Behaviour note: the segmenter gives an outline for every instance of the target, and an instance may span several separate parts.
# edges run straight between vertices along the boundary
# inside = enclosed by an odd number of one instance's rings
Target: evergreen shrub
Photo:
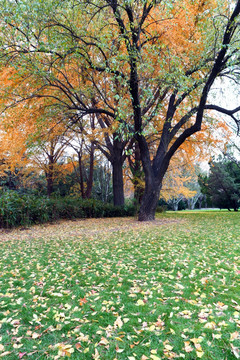
[[[111,204],[92,199],[85,199],[73,197],[54,198],[38,197],[35,195],[22,195],[15,191],[10,190],[3,193],[0,197],[0,227],[5,228],[11,228],[21,226],[28,226],[30,225],[63,219],[93,218],[108,217],[116,217],[133,216],[135,213],[135,206],[131,203],[121,207],[117,207]]]

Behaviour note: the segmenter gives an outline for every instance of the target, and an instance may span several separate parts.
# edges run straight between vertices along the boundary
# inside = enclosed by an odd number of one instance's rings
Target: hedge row
[[[21,195],[13,191],[4,192],[0,197],[0,227],[9,228],[21,226],[28,226],[34,224],[63,219],[91,218],[110,217],[114,217],[133,216],[135,213],[135,208],[133,204],[126,205],[122,207],[117,207],[113,205],[100,202],[92,199],[84,200],[80,198],[74,198],[70,197],[62,198],[56,198],[49,199],[45,197],[38,197],[31,195]]]

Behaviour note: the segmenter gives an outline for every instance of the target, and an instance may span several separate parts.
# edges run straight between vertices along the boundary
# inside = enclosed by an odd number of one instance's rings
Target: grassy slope
[[[181,220],[179,222],[150,225],[130,226],[129,219],[94,220],[79,223],[69,222],[62,226],[50,226],[42,232],[43,227],[36,227],[30,232],[14,232],[6,235],[7,240],[1,242],[0,275],[0,356],[9,360],[21,358],[25,359],[105,359],[154,360],[171,358],[228,360],[238,358],[240,343],[240,229],[239,214],[223,212],[174,213],[162,215],[165,220]]]

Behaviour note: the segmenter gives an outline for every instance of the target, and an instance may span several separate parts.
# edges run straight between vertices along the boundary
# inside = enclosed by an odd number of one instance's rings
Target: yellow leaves
[[[40,337],[41,335],[35,332],[33,332],[31,336],[33,338],[31,339],[36,339]]]
[[[115,349],[116,352],[118,353],[122,353],[124,350],[125,349],[119,348],[118,344]]]
[[[118,316],[114,323],[114,327],[117,327],[121,329],[123,325],[123,321],[122,321],[120,316]]]
[[[213,320],[212,322],[207,322],[204,326],[204,328],[214,330],[216,328],[216,324]]]
[[[74,348],[70,344],[58,343],[60,344],[56,344],[55,346],[58,350],[58,356],[63,357],[68,356],[66,357],[70,357],[73,352],[74,352]]]
[[[204,353],[200,344],[202,342],[203,338],[199,337],[201,338],[191,338],[190,341],[184,341],[184,348],[185,352],[189,353],[193,351],[194,349],[191,344],[192,343],[193,343],[195,348],[197,357],[200,358],[204,355]]]
[[[192,315],[192,312],[189,310],[184,310],[180,312],[179,311],[178,316],[180,316],[186,319],[190,319]]]
[[[188,353],[193,351],[195,349],[190,345],[190,341],[184,341],[184,350]]]
[[[12,353],[9,351],[7,351],[2,353],[1,352],[0,357],[4,357],[9,355]]]
[[[136,304],[138,305],[136,306],[144,306],[145,304],[143,300],[139,299]]]
[[[198,343],[202,341],[202,338],[194,338],[190,340],[194,343],[196,351],[197,357],[201,358],[204,354],[204,353],[200,344]]]
[[[240,339],[240,333],[238,331],[234,331],[236,332],[230,334],[230,340],[232,343],[232,341]]]
[[[0,344],[0,352],[4,351],[4,345]]]
[[[98,351],[99,350],[95,349],[95,352],[92,356],[93,359],[96,360],[100,360],[100,356]]]
[[[78,341],[83,342],[89,342],[89,335],[85,335],[82,333],[81,332],[77,338]]]
[[[153,354],[151,354],[150,357],[152,360],[161,360],[161,358]]]
[[[204,355],[204,352],[200,349],[201,350],[196,350],[197,357],[200,358]]]
[[[122,342],[123,342],[122,338],[121,338],[118,336],[119,337],[115,337],[115,340]]]
[[[235,357],[238,359],[240,358],[240,353],[239,348],[236,347],[231,344],[231,350]]]
[[[110,343],[109,342],[106,338],[102,337],[98,344],[99,345],[106,346]]]

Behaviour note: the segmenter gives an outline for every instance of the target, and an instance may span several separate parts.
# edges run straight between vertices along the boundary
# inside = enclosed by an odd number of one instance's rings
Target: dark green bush
[[[133,216],[135,213],[135,208],[133,204],[128,204],[122,207],[116,207],[112,204],[108,204],[92,199],[82,200],[84,199],[71,197],[57,198],[38,197],[33,195],[21,195],[15,191],[6,191],[0,197],[0,227],[9,228],[20,226],[26,226],[39,223],[43,223],[49,221],[55,221],[61,219],[93,218],[106,217],[114,217]]]

